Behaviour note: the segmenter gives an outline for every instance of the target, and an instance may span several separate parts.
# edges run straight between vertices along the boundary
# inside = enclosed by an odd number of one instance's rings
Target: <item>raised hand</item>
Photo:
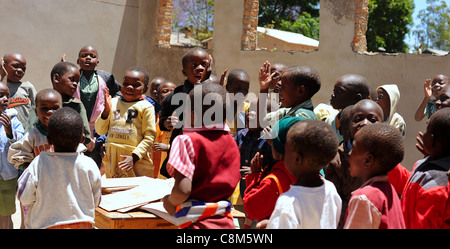
[[[271,86],[273,76],[277,73],[275,72],[271,73],[270,70],[270,64],[267,60],[260,69],[259,75],[258,80],[259,78],[260,90],[262,92],[267,92],[268,90]]]

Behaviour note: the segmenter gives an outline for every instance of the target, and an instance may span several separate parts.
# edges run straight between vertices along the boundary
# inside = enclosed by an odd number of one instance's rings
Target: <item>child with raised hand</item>
[[[332,128],[326,123],[316,120],[302,120],[292,126],[287,134],[284,159],[286,168],[295,176],[296,180],[291,186],[289,190],[281,195],[277,200],[275,208],[269,220],[267,228],[286,229],[333,229],[337,228],[340,216],[342,202],[333,183],[321,177],[319,171],[323,168],[333,159],[336,154],[338,146],[338,140]]]
[[[449,183],[447,175],[446,175],[450,168],[450,153],[448,148],[450,148],[450,108],[442,108],[434,113],[429,120],[425,133],[422,134],[423,148],[421,151],[426,157],[416,162],[413,168],[413,172],[406,185],[402,195],[402,206],[406,227],[409,229],[450,229],[450,210],[448,206],[449,200]]]
[[[12,108],[16,109],[18,113],[17,117],[24,127],[26,123],[32,108],[35,104],[35,98],[36,92],[35,88],[32,83],[28,81],[22,82],[21,80],[25,75],[27,62],[24,56],[18,53],[9,53],[3,56],[4,66],[4,71],[1,75],[6,75],[7,81],[7,85],[10,91],[10,100],[8,108]]]
[[[185,123],[183,134],[176,137],[171,146],[171,152],[167,165],[168,172],[176,180],[171,193],[163,198],[164,207],[168,213],[183,221],[181,228],[200,229],[230,229],[235,228],[232,216],[230,216],[231,206],[229,199],[236,187],[240,179],[240,172],[239,151],[235,141],[229,133],[229,127],[225,124],[226,102],[226,90],[221,86],[208,80],[193,89],[189,94],[190,105],[187,105],[185,116],[195,126],[189,126]],[[215,104],[209,104],[205,101],[201,101],[208,95],[214,97]],[[216,117],[210,122],[204,122],[208,119],[202,118],[207,112]],[[195,109],[193,104],[197,101],[202,102],[201,108]]]
[[[444,86],[448,84],[449,80],[448,81],[448,76],[442,74],[438,74],[432,79],[427,79],[424,85],[424,97],[421,103],[416,112],[414,117],[416,121],[421,121],[425,116],[429,119],[434,112],[436,111],[435,106],[435,102],[438,95],[440,91]]]
[[[9,99],[9,89],[4,82],[0,82],[0,145],[2,149],[0,155],[0,229],[12,229],[13,225],[11,215],[16,212],[15,195],[17,186],[18,170],[7,160],[8,150],[11,144],[23,137],[24,133],[23,127],[17,117],[17,111],[12,109],[8,109]]]
[[[105,92],[105,88],[109,88],[109,94],[114,98],[120,91],[120,86],[116,81],[113,74],[100,70],[96,70],[96,68],[100,62],[97,49],[90,45],[87,45],[80,49],[78,54],[77,63],[80,67],[80,77],[77,89],[73,96],[81,101],[85,107],[90,129],[91,135],[94,138],[94,132],[95,122],[102,111],[104,106]]]
[[[141,67],[131,67],[126,70],[121,89],[121,95],[111,99],[107,88],[105,95],[105,107],[102,113],[98,118],[95,124],[95,129],[99,135],[109,134],[106,142],[105,173],[107,178],[114,178],[143,176],[154,177],[154,166],[149,156],[149,152],[154,142],[156,134],[154,107],[142,97],[148,91],[149,76],[147,71]]]
[[[30,207],[25,219],[25,227],[31,229],[40,229],[44,228],[57,229],[70,228],[74,229],[78,228],[87,229],[91,228],[94,222],[95,210],[100,201],[101,193],[101,179],[100,172],[95,162],[90,158],[77,151],[78,146],[84,140],[83,129],[83,121],[78,112],[69,107],[63,107],[51,115],[48,124],[48,137],[49,144],[53,145],[55,153],[44,151],[34,159],[19,179],[18,198],[23,205]]]
[[[361,187],[353,192],[347,208],[344,229],[404,229],[405,225],[402,212],[400,200],[394,187],[389,183],[387,173],[393,169],[403,160],[404,152],[404,146],[403,137],[399,131],[394,127],[387,124],[377,123],[362,127],[359,131],[355,134],[352,149],[350,153],[350,173],[352,177],[360,177],[364,183]]]

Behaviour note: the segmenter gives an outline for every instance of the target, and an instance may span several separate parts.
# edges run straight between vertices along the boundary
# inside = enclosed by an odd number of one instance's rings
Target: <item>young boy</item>
[[[334,86],[333,92],[330,99],[330,105],[322,103],[317,106],[314,110],[318,119],[324,121],[332,126],[338,136],[339,142],[343,142],[343,136],[339,131],[339,127],[340,123],[338,118],[336,118],[339,112],[349,105],[353,105],[363,99],[369,99],[370,93],[371,88],[366,78],[360,75],[354,74],[347,74],[338,78]]]
[[[149,90],[149,96],[145,96],[146,99],[154,106],[155,112],[156,121],[157,123],[159,119],[158,117],[160,113],[161,109],[161,102],[157,94],[158,89],[161,84],[168,82],[167,80],[161,77],[155,77],[155,78],[151,80]]]
[[[382,122],[389,124],[393,126],[399,130],[403,136],[405,136],[406,130],[406,124],[402,116],[396,112],[397,105],[400,99],[400,93],[397,85],[393,84],[387,84],[381,86],[377,88],[377,102],[383,110],[384,116],[384,121]]]
[[[392,185],[388,182],[388,177],[387,173],[393,169],[403,160],[404,152],[404,146],[403,137],[397,129],[391,125],[380,123],[364,126],[355,134],[352,149],[350,153],[350,173],[352,177],[360,177],[364,183],[360,188],[353,192],[347,208],[344,229],[404,229],[405,225],[402,213],[401,204],[396,191]]]
[[[95,209],[100,202],[101,192],[101,178],[99,169],[93,160],[79,152],[75,151],[84,138],[83,131],[83,121],[78,112],[68,107],[63,107],[51,115],[48,124],[48,141],[54,148],[54,152],[44,151],[34,159],[19,179],[18,198],[23,205],[30,207],[25,219],[25,227],[29,229],[54,228],[54,229],[73,228],[90,229],[94,223]]]
[[[450,84],[449,86],[448,84],[443,87],[438,96],[436,99],[435,105],[436,111],[446,107],[450,107]]]
[[[17,116],[20,122],[25,126],[31,109],[35,104],[35,99],[36,91],[34,86],[29,81],[23,82],[20,80],[25,76],[26,68],[26,60],[23,55],[16,53],[10,53],[3,56],[5,73],[7,73],[7,85],[10,91],[10,97],[9,108],[13,108],[17,110],[18,114]]]
[[[381,107],[375,102],[368,99],[364,99],[355,104],[355,105],[344,108],[345,112],[350,111],[348,118],[344,116],[343,119],[347,120],[348,124],[342,123],[343,129],[346,125],[348,127],[348,131],[342,131],[343,135],[348,134],[349,138],[339,146],[337,155],[327,167],[325,173],[325,178],[330,181],[333,182],[342,200],[342,210],[341,217],[338,228],[343,228],[346,209],[351,196],[352,192],[360,187],[363,183],[360,177],[351,177],[349,170],[350,165],[349,162],[349,154],[352,149],[352,145],[354,136],[359,129],[369,124],[382,122],[384,117]],[[350,108],[350,110],[346,110],[346,108]]]
[[[152,147],[151,156],[152,161],[155,168],[154,173],[154,178],[166,178],[161,175],[159,171],[163,162],[164,162],[167,156],[167,152],[169,151],[170,147],[170,143],[171,131],[161,131],[159,127],[159,119],[156,124],[156,136],[154,144]],[[169,95],[177,86],[173,83],[168,81],[163,83],[158,87],[157,92],[157,99],[160,104],[168,94]]]
[[[91,135],[94,138],[94,132],[95,122],[103,110],[105,97],[105,89],[109,88],[109,94],[114,98],[120,91],[120,85],[115,80],[114,76],[110,73],[100,70],[95,70],[99,63],[97,50],[93,46],[87,45],[80,49],[78,56],[77,63],[80,67],[80,77],[76,92],[72,96],[76,98],[80,99],[86,109],[86,113],[89,123]]]
[[[426,130],[422,137],[423,141],[424,151],[427,157],[416,162],[411,176],[402,194],[402,206],[406,227],[409,229],[449,229],[450,227],[449,190],[449,182],[446,174],[450,167],[450,155],[449,150],[450,142],[450,108],[442,108],[434,113],[429,120]]]
[[[148,153],[153,145],[156,135],[154,107],[142,97],[148,89],[149,77],[147,71],[141,67],[132,67],[126,69],[121,89],[121,95],[112,99],[107,92],[105,95],[105,107],[95,124],[95,129],[99,135],[109,134],[106,143],[105,173],[107,178],[114,178],[143,176],[154,177],[154,167]]]
[[[59,92],[53,89],[43,89],[36,96],[36,104],[35,113],[39,120],[38,124],[32,129],[25,134],[23,138],[11,145],[8,154],[8,159],[10,163],[14,164],[15,167],[21,171],[25,170],[27,166],[31,163],[31,161],[43,151],[53,152],[53,149],[48,142],[47,138],[48,132],[48,122],[50,117],[54,112],[62,107],[62,98]]]
[[[161,115],[159,125],[161,131],[172,131],[170,142],[171,145],[174,138],[182,133],[182,125],[178,124],[179,121],[183,121],[183,115],[177,114],[175,111],[180,108],[183,104],[172,104],[172,100],[173,96],[183,92],[186,96],[194,87],[194,86],[202,83],[202,77],[206,72],[210,65],[210,56],[206,50],[197,47],[189,50],[182,56],[182,72],[186,79],[183,85],[176,87],[174,91],[167,96],[161,104]],[[170,177],[166,169],[167,160],[170,154],[170,150],[166,159],[162,164],[160,172],[164,177]]]
[[[435,106],[435,99],[438,95],[440,91],[444,86],[448,84],[449,80],[447,75],[438,74],[432,79],[427,79],[424,85],[424,98],[417,110],[414,117],[417,122],[421,121],[425,116],[429,119],[434,112],[436,111]]]
[[[276,111],[269,113],[266,116],[265,111],[257,114],[264,116],[269,125],[273,126],[277,121],[286,116],[301,116],[310,119],[317,119],[317,118],[313,111],[313,105],[311,98],[319,91],[321,84],[319,73],[314,68],[307,66],[290,66],[285,68],[281,77],[281,86],[279,90],[279,96],[281,104],[283,107]],[[260,93],[267,93],[274,73],[270,74],[270,64],[266,64],[261,68],[259,77],[260,87]],[[260,101],[264,107],[267,100],[266,97],[260,97]]]
[[[8,162],[7,158],[8,150],[11,144],[23,137],[24,133],[23,127],[17,117],[17,111],[13,109],[7,109],[9,104],[9,89],[4,82],[0,82],[0,145],[1,149],[0,158],[0,229],[13,229],[13,224],[10,216],[16,212],[15,195],[17,184],[18,172],[14,165]]]
[[[233,219],[230,215],[231,204],[228,199],[234,191],[240,179],[239,151],[235,141],[229,133],[228,127],[224,124],[226,105],[226,91],[221,85],[208,82],[201,84],[188,94],[192,105],[187,105],[185,118],[191,117],[191,124],[202,124],[201,128],[184,127],[184,134],[176,137],[172,144],[170,157],[167,166],[167,170],[176,181],[171,193],[163,198],[164,207],[170,215],[185,221],[181,228],[191,228],[228,229],[235,228]],[[203,122],[202,116],[208,111],[215,107],[223,109],[222,117],[216,112],[213,124]],[[208,94],[216,94],[214,106],[201,100]],[[195,101],[202,101],[201,111],[194,109],[194,98],[199,98]],[[204,211],[199,213],[193,211],[193,206]],[[210,125],[214,125],[211,129],[205,127]]]
[[[233,69],[229,74],[227,78],[227,82],[225,87],[227,91],[233,98],[233,120],[227,120],[227,124],[230,128],[232,136],[236,136],[238,131],[245,128],[245,117],[244,113],[249,104],[246,98],[249,90],[250,82],[250,78],[247,72],[241,69]]]
[[[290,229],[333,229],[337,228],[341,211],[342,202],[333,183],[320,177],[319,171],[323,168],[333,159],[336,154],[338,146],[338,141],[334,132],[330,126],[322,121],[314,120],[302,120],[293,125],[289,130],[285,147],[285,154],[284,159],[286,167],[296,178],[295,182],[287,192],[282,194],[278,199],[274,210],[270,218],[267,228]]]

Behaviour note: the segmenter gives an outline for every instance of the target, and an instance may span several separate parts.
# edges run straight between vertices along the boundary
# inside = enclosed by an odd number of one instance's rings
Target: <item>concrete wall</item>
[[[158,47],[157,35],[158,29],[158,15],[162,15],[159,7],[171,0],[41,0],[2,0],[0,6],[2,39],[0,41],[0,54],[17,51],[25,55],[28,61],[28,70],[24,79],[33,82],[38,90],[51,86],[49,79],[50,70],[64,52],[68,55],[66,60],[75,62],[79,49],[86,44],[92,44],[98,48],[100,56],[99,68],[114,73],[120,83],[126,68],[133,65],[145,66],[149,71],[151,77],[161,76],[180,84],[185,80],[181,73],[181,57],[187,49]],[[281,62],[290,65],[311,65],[319,71],[323,84],[321,89],[313,99],[314,104],[329,100],[336,79],[343,74],[356,73],[365,76],[374,87],[389,83],[397,83],[402,94],[397,111],[405,118],[407,125],[405,166],[410,169],[414,162],[421,157],[415,148],[415,138],[418,131],[426,129],[426,121],[416,122],[413,117],[416,109],[423,97],[423,81],[439,73],[450,74],[450,57],[406,54],[394,55],[377,54],[373,55],[353,52],[352,44],[355,36],[355,18],[356,6],[361,0],[350,1],[321,0],[320,21],[320,43],[319,50],[314,52],[252,51],[242,50],[244,4],[244,0],[216,0],[215,5],[213,48],[209,50],[215,60],[215,73],[219,75],[227,68],[231,69],[238,68],[246,70],[251,76],[251,91],[258,92],[258,71],[264,61]],[[171,8],[171,3],[163,7]]]
[[[58,62],[63,54],[67,54],[66,60],[75,63],[80,49],[87,44],[92,45],[98,49],[100,63],[98,68],[113,73],[120,83],[126,68],[136,64],[138,24],[138,14],[139,0],[32,0],[2,0],[0,4],[0,14],[1,18],[0,27],[1,32],[0,47],[1,56],[9,52],[17,52],[23,54],[27,60],[27,72],[23,79],[32,82],[38,90],[51,87],[50,76],[51,68]]]

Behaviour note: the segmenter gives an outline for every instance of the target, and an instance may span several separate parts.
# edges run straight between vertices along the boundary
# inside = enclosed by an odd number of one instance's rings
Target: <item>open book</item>
[[[174,180],[173,178],[165,180],[146,177],[135,177],[133,178],[107,179],[102,179],[102,188],[108,188],[112,189],[125,188],[126,190],[103,195],[99,206],[100,207],[108,211],[113,211],[126,212],[138,207],[161,199],[166,195],[170,194],[174,184]]]
[[[147,211],[156,215],[159,217],[164,219],[168,221],[177,226],[181,225],[182,222],[178,219],[171,215],[165,210],[163,206],[163,202],[159,201],[160,202],[153,202],[139,207],[139,209],[141,209]]]

